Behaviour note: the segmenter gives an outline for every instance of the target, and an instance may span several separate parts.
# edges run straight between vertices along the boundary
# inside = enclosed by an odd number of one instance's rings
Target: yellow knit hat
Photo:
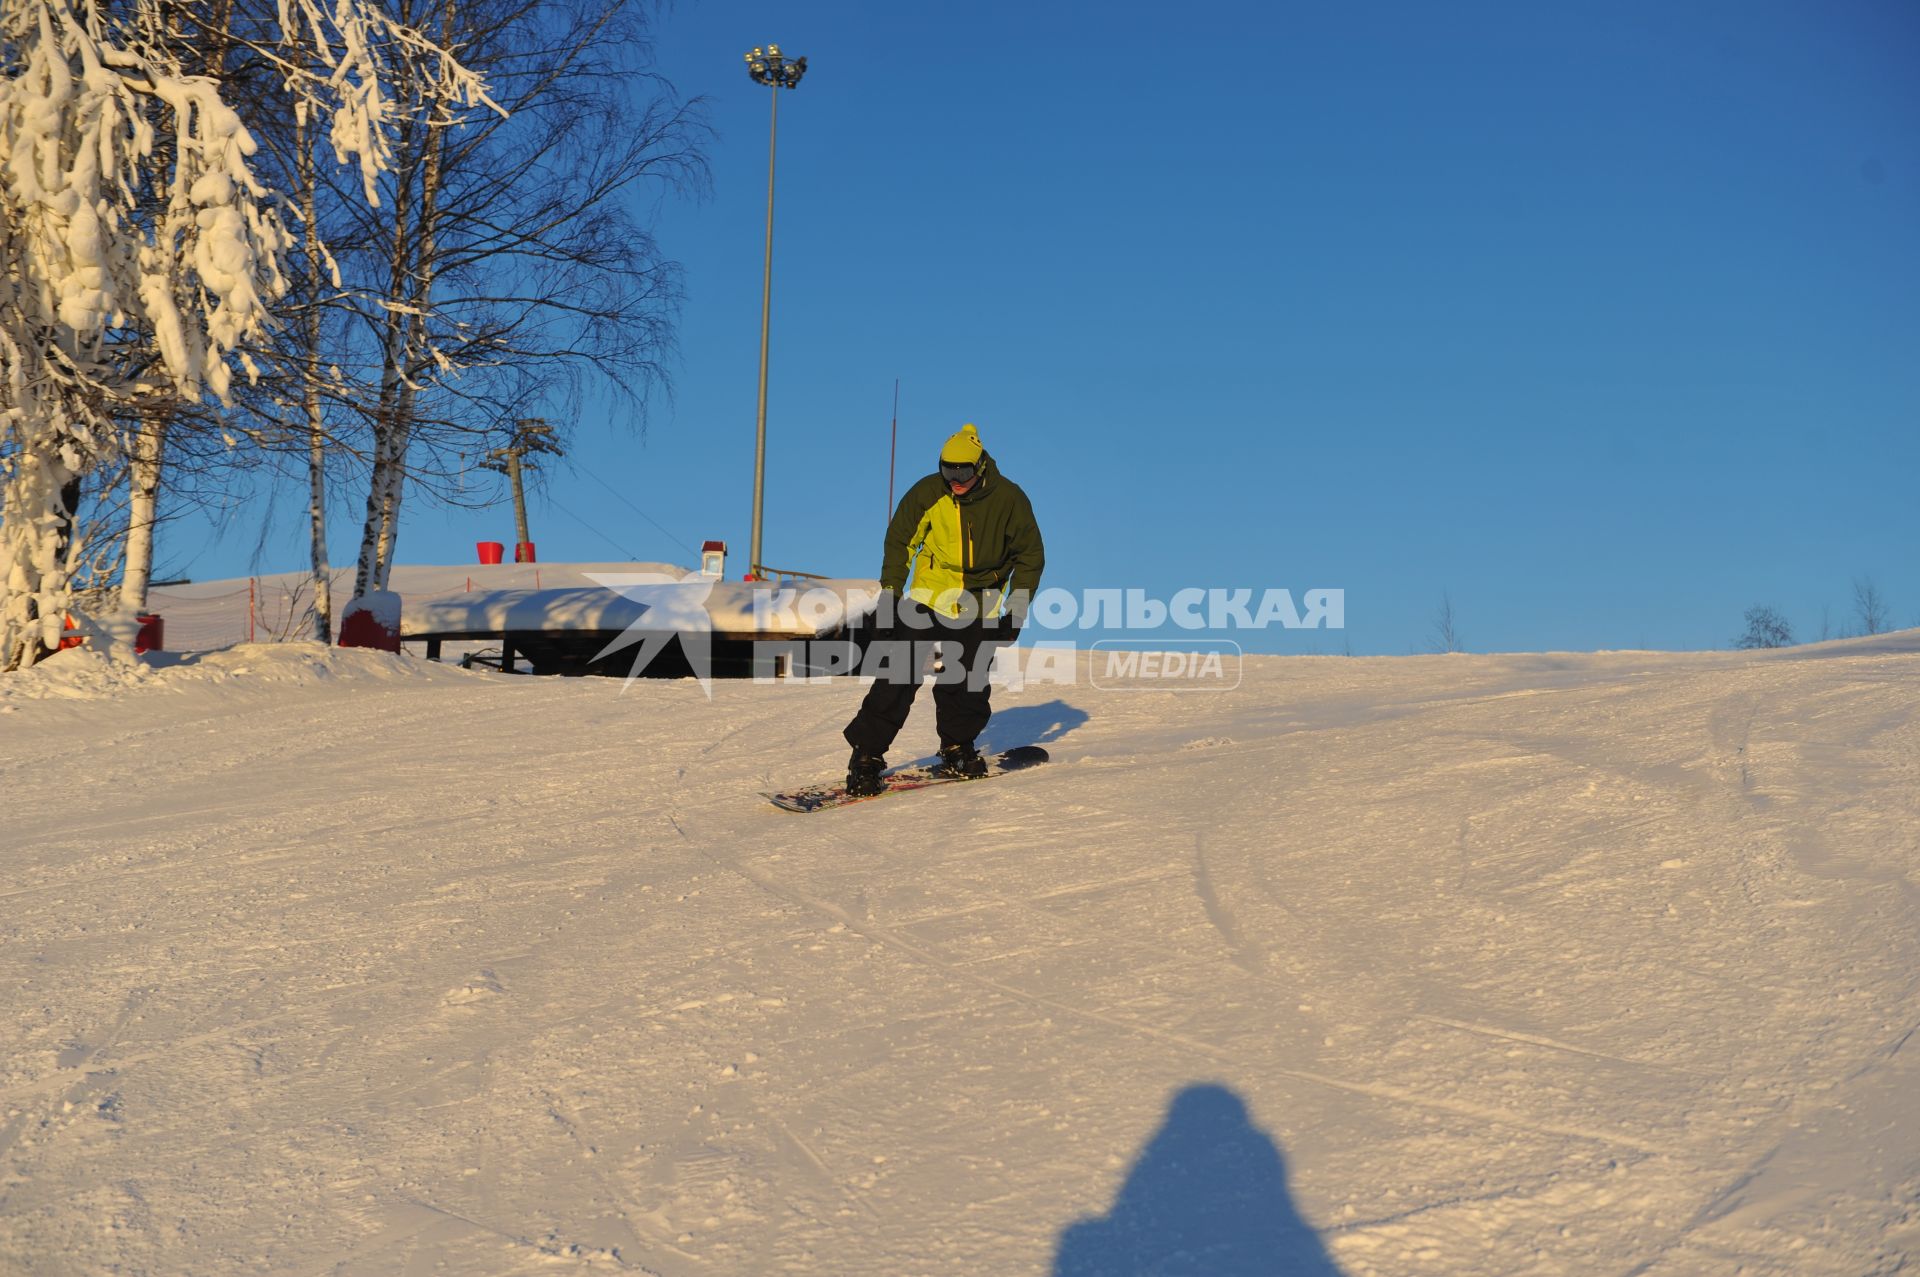
[[[978,464],[984,450],[974,424],[964,424],[961,429],[947,439],[940,452],[940,462],[953,464]]]

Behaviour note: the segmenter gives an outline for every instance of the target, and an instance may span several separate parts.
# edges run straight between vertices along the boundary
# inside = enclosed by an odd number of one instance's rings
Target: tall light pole
[[[750,571],[757,576],[761,566],[765,458],[769,336],[774,216],[774,183],[779,89],[795,89],[808,68],[805,56],[789,61],[775,44],[763,49],[756,47],[744,56],[753,81],[772,88],[765,265],[764,270],[753,511],[749,560]]]

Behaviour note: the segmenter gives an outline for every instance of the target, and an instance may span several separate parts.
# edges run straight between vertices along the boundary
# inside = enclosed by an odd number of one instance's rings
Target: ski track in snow
[[[1034,772],[802,817],[774,811],[753,792],[838,772],[857,686],[666,683],[510,678],[308,646],[248,647],[129,677],[78,659],[0,681],[0,1272],[197,1273],[1051,1274],[1064,1244],[1157,1247],[1153,1271],[1542,1274],[1872,1274],[1911,1265],[1920,1224],[1920,634],[1762,654],[1252,659],[1233,693],[1114,693],[1082,684],[996,692],[998,749],[1045,729],[1054,761]],[[931,706],[922,704],[893,760],[931,752]]]

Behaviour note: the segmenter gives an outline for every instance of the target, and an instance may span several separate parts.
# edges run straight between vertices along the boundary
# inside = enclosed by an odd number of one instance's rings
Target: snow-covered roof
[[[811,580],[781,583],[716,580],[679,565],[651,562],[395,565],[388,588],[400,597],[402,637],[490,636],[509,631],[621,631],[634,627],[737,637],[802,637],[832,632],[849,617],[868,611],[879,582],[869,579]],[[219,631],[227,643],[253,638],[303,636],[305,628],[282,617],[292,607],[311,606],[309,574],[284,573],[156,588],[150,592],[149,610],[166,616],[173,646],[217,646],[175,641],[195,630]],[[351,569],[335,573],[331,585],[335,612],[344,607],[354,585]],[[250,607],[258,624],[246,624]]]

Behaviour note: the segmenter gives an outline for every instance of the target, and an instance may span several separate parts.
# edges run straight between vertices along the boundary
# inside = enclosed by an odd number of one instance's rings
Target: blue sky
[[[1033,497],[1048,541],[1050,586],[1345,588],[1348,633],[1272,635],[1270,650],[1396,653],[1424,646],[1444,590],[1472,650],[1726,647],[1750,604],[1778,605],[1804,638],[1850,621],[1852,579],[1871,575],[1902,626],[1920,623],[1920,42],[1920,7],[1895,3],[1366,4],[1140,5],[682,2],[661,19],[658,68],[686,94],[705,96],[714,127],[712,198],[660,208],[659,236],[688,272],[674,392],[642,423],[593,410],[531,513],[542,559],[692,558],[684,543],[724,537],[743,566],[749,533],[769,92],[750,82],[740,55],[771,40],[811,61],[807,81],[782,99],[765,557],[776,566],[841,575],[877,574],[894,378],[900,378],[900,489],[929,467],[940,440],[966,420]],[[511,540],[511,510],[450,512],[414,502],[401,543],[404,562],[467,562],[480,538]],[[205,580],[255,567],[252,536],[211,539],[181,523],[161,563]],[[291,525],[268,540],[260,569],[300,567],[303,538]],[[346,561],[358,531],[337,515],[333,553]]]

